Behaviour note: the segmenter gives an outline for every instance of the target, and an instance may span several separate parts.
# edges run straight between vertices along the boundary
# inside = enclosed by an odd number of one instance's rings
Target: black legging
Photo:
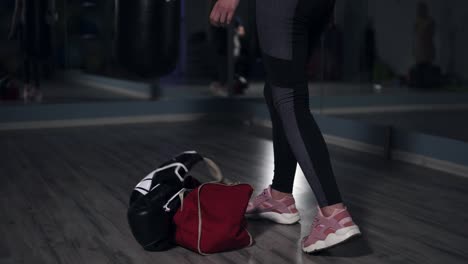
[[[33,83],[36,89],[40,89],[40,79],[39,66],[39,62],[34,58],[25,58],[24,61],[24,82],[25,84],[29,84]]]
[[[23,62],[23,80],[25,84],[33,84],[38,90],[40,87],[40,70],[39,55],[41,55],[37,47],[36,43],[35,34],[31,32],[25,24],[20,24],[18,27],[19,36],[20,43],[24,57]]]
[[[306,69],[310,47],[317,43],[325,27],[330,20],[335,0],[257,0],[257,24],[260,46],[263,53],[263,60],[266,71],[267,79],[264,89],[264,94],[271,117],[273,128],[274,165],[275,167],[272,188],[282,192],[291,193],[297,164],[298,162],[316,196],[318,203],[322,207],[342,202],[333,172],[327,147],[321,132],[310,111],[308,84]]]

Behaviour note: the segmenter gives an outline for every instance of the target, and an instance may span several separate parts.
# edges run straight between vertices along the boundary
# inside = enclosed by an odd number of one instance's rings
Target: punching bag
[[[118,0],[116,19],[117,33],[117,55],[121,64],[129,71],[137,74],[143,77],[157,77],[166,75],[175,69],[178,56],[180,23],[180,0]]]
[[[51,53],[51,37],[50,26],[47,21],[48,12],[49,8],[47,0],[26,0],[23,2],[24,14],[24,20],[21,29],[22,49],[28,57],[33,57],[41,59],[47,59]]]

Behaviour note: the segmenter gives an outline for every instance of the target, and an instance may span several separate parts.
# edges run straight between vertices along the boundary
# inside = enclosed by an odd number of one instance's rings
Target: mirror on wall
[[[215,1],[198,1],[176,0],[172,1],[88,0],[1,0],[0,17],[0,105],[11,105],[113,101],[142,101],[181,98],[185,99],[227,97],[250,98],[263,104],[263,89],[265,77],[257,35],[255,1],[242,1],[229,28],[218,28],[210,25],[208,17]],[[397,111],[402,115],[410,112],[431,110],[452,111],[453,105],[464,106],[468,71],[466,47],[468,38],[463,26],[466,1],[437,1],[337,0],[334,12],[320,39],[310,43],[311,51],[307,66],[312,112],[359,120],[386,120],[383,115]],[[31,23],[39,25],[34,32],[28,31]]]

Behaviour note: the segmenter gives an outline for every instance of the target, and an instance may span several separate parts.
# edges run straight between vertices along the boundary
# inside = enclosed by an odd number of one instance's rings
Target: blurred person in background
[[[248,82],[246,78],[249,70],[249,60],[246,48],[246,30],[239,17],[235,17],[234,20],[233,44],[234,74],[233,92],[233,94],[243,94],[248,87]],[[228,92],[227,81],[227,65],[228,61],[227,46],[227,39],[228,29],[223,27],[212,27],[213,38],[213,42],[216,52],[217,77],[215,81],[211,83],[210,88],[214,94],[222,96],[227,96]]]
[[[23,69],[23,77],[24,87],[22,91],[22,96],[25,101],[42,101],[42,94],[40,78],[41,78],[41,64],[51,56],[51,37],[50,26],[54,18],[52,13],[49,9],[50,5],[50,0],[16,0],[10,28],[9,39],[18,39],[20,42],[20,47],[22,51]]]
[[[409,78],[409,85],[416,88],[438,88],[442,83],[443,78],[442,75],[441,68],[434,64],[436,56],[436,51],[434,39],[436,31],[436,24],[434,20],[430,15],[429,8],[426,2],[420,1],[417,6],[416,21],[414,27],[413,52],[415,63],[410,69]]]
[[[240,18],[236,16],[234,23],[234,52],[235,70],[235,74],[233,92],[235,94],[244,94],[246,89],[248,88],[248,74],[250,65],[249,64],[249,56],[247,48],[247,37],[246,30]]]
[[[215,27],[213,26],[210,28],[212,37],[212,42],[215,54],[215,60],[216,72],[215,79],[210,85],[210,89],[213,94],[221,96],[227,96],[227,91],[225,87],[227,80],[227,29],[222,27]]]
[[[430,16],[429,11],[428,5],[424,2],[419,2],[417,9],[417,15],[415,24],[414,29],[415,35],[413,48],[416,64],[432,64],[436,56],[434,40],[435,30],[435,24],[434,19]]]
[[[377,55],[377,51],[375,35],[375,31],[374,24],[372,18],[368,18],[364,31],[362,44],[361,48],[360,61],[361,81],[372,83],[374,82],[374,69]]]

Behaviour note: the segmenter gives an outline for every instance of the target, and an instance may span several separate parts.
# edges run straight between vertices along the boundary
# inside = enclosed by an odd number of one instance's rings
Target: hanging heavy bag
[[[179,48],[179,41],[181,5],[181,0],[118,0],[116,7],[117,45],[117,52],[119,63],[129,71],[143,77],[156,77],[163,76],[171,72],[175,69],[177,61]]]
[[[211,163],[210,167],[217,168],[218,172],[216,181],[201,184],[184,198],[182,204],[174,216],[174,221],[176,228],[175,241],[179,245],[203,255],[243,248],[253,244],[253,239],[247,229],[247,223],[244,216],[248,203],[254,189],[249,184],[237,183],[231,183],[223,177],[219,169],[213,161],[207,159],[207,163]]]
[[[200,184],[197,180],[187,175],[190,169],[196,164],[205,159],[195,151],[186,151],[165,162],[156,169],[141,180],[136,186],[131,194],[130,203],[127,214],[128,222],[135,239],[140,243],[145,250],[152,251],[159,251],[166,250],[174,246],[174,227],[172,219],[180,204],[179,196],[184,195],[189,189],[193,189]]]

